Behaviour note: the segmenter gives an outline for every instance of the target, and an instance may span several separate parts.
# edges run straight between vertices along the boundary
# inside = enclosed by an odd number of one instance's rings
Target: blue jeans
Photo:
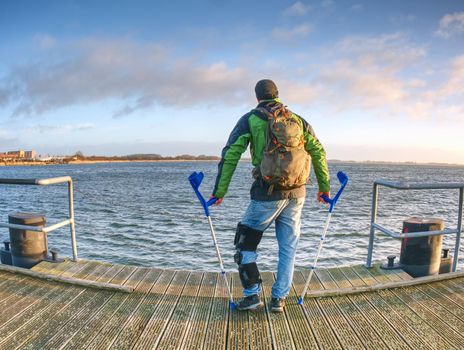
[[[264,231],[275,221],[276,236],[279,249],[279,254],[277,273],[277,278],[272,288],[272,297],[279,298],[285,298],[289,293],[291,287],[293,276],[295,255],[300,234],[301,212],[304,204],[305,198],[297,198],[292,199],[273,201],[251,201],[241,221],[242,224],[247,226],[256,230]],[[242,264],[246,264],[256,262],[258,255],[255,251],[242,251]],[[244,289],[243,294],[247,296],[261,293],[261,285],[255,284],[249,288]]]

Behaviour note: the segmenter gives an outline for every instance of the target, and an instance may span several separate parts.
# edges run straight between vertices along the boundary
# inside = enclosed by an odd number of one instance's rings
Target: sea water
[[[187,179],[192,171],[204,171],[205,177],[200,189],[206,197],[211,193],[217,172],[217,162],[156,162],[152,163],[113,163],[12,167],[0,167],[0,178],[46,178],[68,175],[73,178],[76,231],[79,257],[116,263],[179,269],[217,271],[218,265],[208,223]],[[361,264],[366,260],[371,210],[373,181],[379,179],[394,181],[427,182],[464,182],[464,167],[413,165],[334,163],[329,165],[332,179],[332,193],[339,189],[336,173],[341,170],[349,176],[349,183],[334,211],[319,262],[320,266],[333,266]],[[404,219],[413,216],[443,218],[447,228],[456,228],[458,213],[458,190],[402,191],[380,187],[378,222],[390,229],[400,231]],[[50,225],[66,218],[68,209],[67,186],[63,185],[43,186],[0,185],[0,221],[7,222],[9,213],[20,211],[44,213]],[[233,261],[235,229],[249,202],[249,188],[251,184],[251,164],[245,160],[238,165],[224,203],[210,210],[226,269],[235,270],[236,266]],[[327,207],[316,202],[317,182],[312,174],[303,211],[301,233],[296,262],[296,267],[306,267],[312,263],[327,215]],[[273,225],[265,233],[258,250],[260,269],[274,272],[277,260],[277,243]],[[387,255],[396,254],[399,258],[400,242],[379,234],[375,239],[374,260],[385,260]],[[72,256],[69,227],[64,227],[49,234],[49,246],[60,250],[62,255]],[[444,238],[444,247],[454,248],[455,235]],[[8,229],[0,228],[0,241],[8,239]]]

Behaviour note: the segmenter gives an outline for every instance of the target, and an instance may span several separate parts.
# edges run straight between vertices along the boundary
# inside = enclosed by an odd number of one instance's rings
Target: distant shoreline
[[[105,163],[145,163],[170,162],[174,162],[172,163],[181,162],[218,162],[219,160],[220,159],[215,160],[209,159],[157,159],[159,160],[152,159],[148,159],[146,160],[82,160],[70,161],[66,164],[82,164]]]
[[[6,162],[0,163],[0,167],[3,166],[38,166],[61,165],[67,165],[71,164],[73,165],[88,164],[111,163],[147,163],[170,162],[174,163],[179,162],[218,162],[219,159],[215,160],[207,159],[162,159],[130,160],[126,160],[120,159],[122,160],[74,160],[63,162],[58,162],[48,161],[44,162],[38,161],[12,162]]]
[[[93,160],[89,159],[61,161],[48,161],[44,162],[38,161],[10,162],[0,162],[0,167],[5,166],[37,166],[60,165],[65,165],[70,164],[74,165],[89,164],[114,163],[157,163],[168,162],[172,163],[187,162],[219,162],[220,159],[172,159],[99,159]],[[464,167],[464,164],[439,163],[399,162],[373,161],[357,161],[329,160],[328,164],[352,164],[375,165],[393,165],[416,166],[443,167]],[[250,161],[249,157],[240,160],[243,161]]]

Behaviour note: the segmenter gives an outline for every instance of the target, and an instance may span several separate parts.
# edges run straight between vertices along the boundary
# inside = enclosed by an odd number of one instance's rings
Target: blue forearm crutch
[[[235,306],[224,267],[222,258],[220,253],[219,246],[217,242],[216,236],[209,211],[209,207],[217,201],[217,198],[211,198],[210,200],[206,201],[202,195],[199,190],[199,186],[200,186],[204,176],[203,172],[193,172],[188,178],[191,185],[200,202],[203,207],[205,215],[208,221],[213,241],[220,267],[221,273],[224,279],[225,284],[229,298],[229,302],[231,309],[235,309]]]
[[[340,171],[337,173],[337,177],[341,185],[340,189],[337,193],[332,199],[324,195],[321,196],[325,202],[329,204],[329,213],[325,225],[325,227],[321,236],[319,246],[312,266],[308,277],[305,284],[304,288],[300,297],[298,300],[298,304],[302,305],[304,297],[309,286],[311,279],[316,268],[317,263],[325,238],[331,218],[334,207],[348,182],[348,178],[347,175]]]

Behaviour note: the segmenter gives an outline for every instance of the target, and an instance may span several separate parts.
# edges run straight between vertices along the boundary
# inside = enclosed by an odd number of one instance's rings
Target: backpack
[[[310,157],[305,149],[304,134],[303,123],[289,110],[284,106],[279,104],[269,110],[262,107],[256,109],[267,116],[268,121],[267,126],[266,144],[264,149],[263,156],[259,169],[254,170],[262,180],[269,185],[268,196],[274,189],[281,190],[288,190],[305,185],[309,179]]]

